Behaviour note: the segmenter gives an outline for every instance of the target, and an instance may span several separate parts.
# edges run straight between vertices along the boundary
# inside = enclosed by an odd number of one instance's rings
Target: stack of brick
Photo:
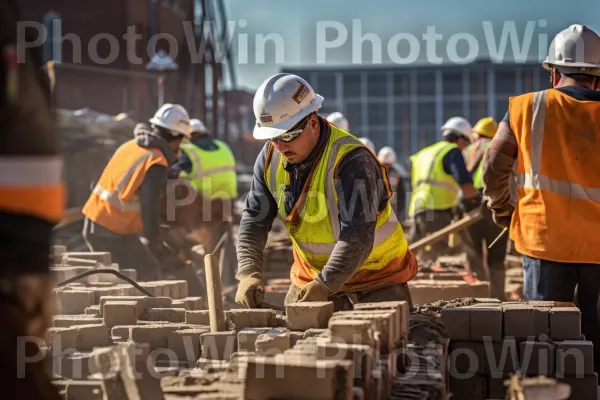
[[[524,376],[542,376],[555,377],[557,381],[570,384],[573,389],[571,399],[596,399],[597,376],[593,369],[593,345],[582,337],[580,311],[570,303],[562,304],[538,301],[526,302],[501,302],[494,299],[488,299],[470,306],[444,308],[441,313],[442,320],[448,330],[451,340],[449,358],[449,389],[456,399],[503,399],[505,391],[503,383],[510,375],[519,372]]]
[[[427,280],[414,280],[409,283],[409,288],[411,292],[412,299],[415,304],[422,304],[431,303],[440,300],[452,300],[458,298],[468,297],[485,298],[490,296],[490,291],[489,282],[480,281],[468,282],[464,280]]]

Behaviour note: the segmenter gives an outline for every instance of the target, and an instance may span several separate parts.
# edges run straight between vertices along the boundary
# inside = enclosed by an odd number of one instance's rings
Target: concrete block
[[[535,312],[533,307],[525,305],[509,305],[503,306],[504,316],[504,337],[513,337],[519,339],[524,339],[536,336],[534,323],[535,319]]]
[[[572,376],[581,377],[585,375],[590,375],[594,373],[594,348],[593,343],[589,341],[578,340],[576,341],[566,340],[557,344],[559,345],[556,350],[556,376]]]
[[[200,310],[196,311],[185,311],[185,323],[187,324],[210,325],[209,310]]]
[[[281,354],[290,348],[290,336],[287,329],[272,329],[258,336],[255,343],[256,355],[263,356],[273,356]]]
[[[350,344],[358,344],[374,346],[375,340],[374,336],[376,331],[373,322],[364,320],[354,320],[338,319],[336,320],[330,320],[329,324],[329,328],[332,340],[332,341]]]
[[[60,314],[67,315],[84,314],[86,308],[95,304],[95,295],[93,291],[89,290],[57,290],[57,313]]]
[[[81,314],[79,315],[57,315],[53,317],[53,327],[62,328],[67,328],[72,326],[83,325],[102,324],[103,322],[101,318],[96,318],[89,315]]]
[[[499,341],[502,339],[503,319],[503,312],[501,308],[497,307],[492,307],[478,308],[474,307],[470,309],[471,316],[470,317],[470,340],[475,341],[482,341],[486,338],[492,341]]]
[[[480,374],[486,374],[489,368],[487,364],[485,347],[483,342],[459,341],[452,341],[450,345],[450,349],[448,357],[449,369],[449,373],[455,376],[479,373]]]
[[[48,353],[52,358],[67,353],[76,348],[77,340],[77,328],[49,328],[46,332],[45,341]]]
[[[537,307],[537,305],[534,309],[534,329],[537,335],[543,334],[548,336],[550,332],[549,325],[550,327],[549,320],[550,322],[549,314],[551,307]]]
[[[153,308],[166,308],[171,307],[172,301],[170,298],[162,297],[132,296],[103,296],[99,298],[100,312],[102,313],[104,303],[107,301],[136,301],[138,305],[138,319],[144,319],[146,313],[148,309]]]
[[[140,344],[147,344],[150,351],[167,348],[169,334],[179,329],[177,325],[162,324],[159,325],[133,326],[129,328],[129,340],[133,341]]]
[[[100,312],[99,305],[93,305],[86,308],[84,313],[85,315],[89,315],[95,317],[100,317]]]
[[[108,328],[102,324],[97,325],[81,325],[77,326],[77,330],[76,349],[80,351],[92,351],[96,347],[103,347],[111,345]]]
[[[581,313],[579,309],[575,307],[567,307],[563,308],[555,307],[550,310],[550,335],[553,340],[579,340],[581,337]]]
[[[555,356],[556,352],[555,347],[552,343],[529,341],[520,342],[520,357],[521,371],[528,376],[536,376],[540,375],[547,376],[552,376],[554,372],[555,360]]]
[[[328,322],[334,311],[334,306],[332,302],[308,302],[304,303],[291,303],[286,306],[286,313],[289,330],[305,330],[313,328],[322,329],[327,328]]]
[[[449,335],[452,340],[470,340],[470,326],[471,308],[444,308],[441,312],[441,318],[442,322],[447,328]]]
[[[511,378],[508,376],[494,376],[490,375],[486,378],[488,379],[487,384],[487,399],[505,399],[506,388],[504,384],[504,380],[508,380]]]
[[[327,329],[322,329],[310,328],[312,329],[308,329],[304,332],[303,339],[304,339],[312,337],[320,337],[329,336],[329,330]]]
[[[387,354],[395,350],[396,343],[400,343],[402,339],[396,332],[396,324],[393,318],[394,316],[394,311],[390,310],[386,311],[366,310],[356,310],[354,311],[343,311],[334,313],[331,319],[351,319],[372,321],[375,326],[375,331],[379,332],[380,338],[380,350],[383,354]]]
[[[353,366],[351,361],[343,360],[307,360],[290,357],[286,355],[271,357],[252,357],[248,360],[247,371],[244,386],[244,399],[265,400],[279,398],[289,398],[291,393],[297,393],[304,400],[351,400],[353,396]],[[273,379],[276,375],[279,379]]]
[[[137,301],[108,301],[103,304],[103,317],[104,325],[109,328],[119,325],[135,325],[137,321]]]
[[[272,328],[247,328],[238,332],[237,337],[237,347],[238,351],[251,352],[255,352],[256,347],[255,343],[258,336],[267,332]]]
[[[304,337],[304,332],[298,331],[290,331],[290,347],[294,347],[298,341],[303,339]]]
[[[232,354],[237,351],[237,335],[235,331],[227,331],[225,332],[210,332],[204,333],[200,336],[201,358],[211,360],[230,360]]]
[[[185,322],[185,318],[186,310],[183,308],[151,308],[147,310],[145,315],[145,319],[149,321],[155,321],[178,322]]]
[[[518,342],[513,338],[506,338],[501,342],[495,342],[491,343],[492,348],[489,347],[489,342],[485,344],[486,358],[489,372],[495,376],[502,375],[506,373],[513,373],[521,368],[519,359],[520,349]]]
[[[204,304],[203,298],[199,297],[187,297],[182,299],[177,300],[173,300],[172,307],[180,308],[184,308],[188,311],[197,310],[204,310],[207,308]]]
[[[349,360],[353,362],[354,374],[354,386],[362,387],[366,393],[370,393],[373,382],[373,371],[375,363],[376,352],[370,346],[362,345],[353,345],[342,343],[335,343],[322,340],[317,344],[317,355],[318,359],[333,360]]]
[[[571,388],[571,395],[568,400],[597,400],[598,396],[598,376],[595,372],[594,374],[581,377],[566,376],[564,377],[557,377],[557,382],[569,384]]]
[[[263,327],[267,327],[272,326],[272,321],[275,317],[275,311],[268,309],[233,309],[225,312],[225,316],[230,330],[240,331],[246,328]]]
[[[62,254],[62,260],[66,262],[70,259],[87,260],[95,261],[99,262],[103,266],[112,266],[111,253],[109,252],[66,252]]]
[[[122,326],[117,326],[113,327],[110,331],[111,339],[112,337],[113,342],[125,342],[129,340],[130,336],[130,328],[137,326],[138,325],[124,325]]]
[[[390,309],[395,311],[393,319],[395,320],[396,326],[395,330],[399,336],[404,339],[408,338],[409,329],[408,324],[409,309],[408,302],[404,301],[389,301],[385,302],[360,303],[353,306],[355,310],[385,310]],[[397,346],[400,343],[396,343]]]
[[[66,388],[66,400],[103,400],[103,391],[101,382],[95,381],[89,381],[85,380],[83,381],[70,381]]]
[[[210,330],[208,329],[190,329],[180,330],[170,333],[168,337],[168,348],[174,352],[178,359],[178,360],[183,362],[187,361],[192,367],[200,357],[200,336]]]
[[[454,377],[450,374],[449,383],[449,389],[452,394],[452,399],[461,400],[485,400],[487,397],[487,376],[476,374],[467,378]]]

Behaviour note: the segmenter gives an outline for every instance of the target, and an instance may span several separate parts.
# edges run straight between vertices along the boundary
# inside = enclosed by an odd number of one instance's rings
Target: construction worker
[[[385,168],[392,188],[393,194],[391,201],[393,210],[400,219],[404,218],[406,203],[406,193],[404,177],[400,169],[400,165],[396,163],[397,159],[396,152],[391,147],[387,146],[379,150],[377,157],[379,161]]]
[[[216,214],[211,216],[219,220],[211,220],[209,232],[207,239],[203,244],[206,252],[210,254],[222,236],[231,226],[234,202],[238,196],[238,187],[235,157],[229,146],[225,143],[212,137],[202,121],[198,119],[191,119],[190,124],[192,134],[190,142],[181,145],[181,153],[177,162],[173,167],[180,178],[189,180],[203,198],[216,202],[223,202],[218,209],[223,210],[220,216]],[[234,284],[235,269],[237,264],[233,240],[230,236],[220,256],[222,279],[224,284]]]
[[[174,251],[164,243],[160,231],[160,210],[162,198],[167,181],[168,169],[176,160],[182,138],[190,136],[189,116],[186,110],[180,105],[166,103],[162,106],[149,121],[151,125],[152,132],[136,131],[136,136],[119,147],[107,164],[82,211],[85,216],[83,234],[90,251],[110,251],[114,260],[122,268],[135,269],[139,280],[145,281],[158,279],[160,272],[160,264],[171,263],[175,256]]]
[[[337,126],[339,128],[344,131],[349,132],[349,123],[346,117],[340,112],[335,112],[330,114],[329,114],[326,119],[330,122]]]
[[[61,398],[46,372],[45,364],[35,338],[43,341],[54,314],[53,281],[50,271],[48,258],[51,248],[52,227],[60,221],[65,208],[66,196],[62,174],[63,160],[59,153],[59,141],[57,125],[51,102],[51,78],[44,73],[40,54],[34,48],[18,44],[33,43],[35,39],[28,34],[21,38],[17,35],[19,23],[23,22],[14,1],[0,1],[0,47],[2,54],[0,61],[0,121],[3,125],[0,191],[0,318],[2,322],[0,333],[0,382],[4,398],[57,400]]]
[[[492,247],[488,248],[498,237],[502,231],[493,221],[492,212],[485,206],[483,210],[484,219],[467,228],[474,252],[468,252],[469,263],[473,271],[477,274],[479,278],[490,282],[490,296],[504,301],[505,293],[505,259],[507,250],[508,236],[503,234]],[[498,128],[497,122],[491,117],[486,117],[476,122],[472,132],[473,142],[466,150],[467,169],[472,173],[474,187],[482,196],[483,190],[482,169],[483,165],[482,160],[487,149]],[[486,264],[488,268],[489,275],[483,265],[483,249],[485,245],[486,251]]]
[[[391,190],[383,168],[372,153],[355,137],[316,115],[324,100],[304,79],[292,74],[278,74],[269,78],[259,87],[254,99],[254,111],[257,120],[253,135],[257,139],[268,139],[255,164],[252,187],[245,204],[238,235],[238,277],[240,281],[235,301],[249,307],[259,307],[264,290],[264,278],[262,272],[262,256],[269,231],[275,218],[279,216],[291,235],[295,260],[290,275],[292,282],[284,303],[333,300],[337,309],[350,308],[353,302],[396,300],[411,300],[406,283],[417,274],[417,261],[408,248],[406,239],[389,202]]]
[[[547,58],[542,65],[549,72],[553,88],[510,98],[507,114],[502,122],[484,157],[483,175],[484,189],[495,223],[504,228],[509,228],[518,252],[523,255],[524,279],[524,294],[527,299],[573,302],[576,285],[578,305],[581,311],[582,334],[594,343],[594,367],[597,373],[600,368],[600,326],[599,322],[600,270],[600,236],[596,233],[600,216],[599,176],[600,160],[596,152],[600,137],[600,38],[597,33],[583,25],[572,25],[556,35],[551,44]],[[517,205],[513,207],[510,194],[510,179],[514,163],[517,182]]]
[[[452,117],[441,127],[443,140],[425,148],[410,157],[412,165],[411,177],[412,193],[409,205],[409,217],[413,220],[411,236],[411,241],[416,241],[443,228],[451,223],[454,217],[454,208],[459,202],[459,194],[462,189],[462,208],[467,212],[480,206],[480,196],[473,186],[472,178],[466,167],[461,151],[470,144],[472,127],[468,121],[461,117]],[[441,254],[448,250],[446,242],[439,241],[431,246],[431,251],[424,253],[422,258],[434,261]]]

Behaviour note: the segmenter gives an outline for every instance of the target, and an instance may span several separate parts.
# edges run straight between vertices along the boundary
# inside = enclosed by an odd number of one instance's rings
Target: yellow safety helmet
[[[498,129],[498,123],[491,117],[486,117],[479,120],[473,128],[472,132],[485,137],[490,138],[494,137]]]

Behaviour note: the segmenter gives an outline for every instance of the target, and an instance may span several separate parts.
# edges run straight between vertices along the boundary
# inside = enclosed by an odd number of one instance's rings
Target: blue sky
[[[457,57],[469,57],[488,58],[490,52],[508,62],[525,57],[532,59],[544,58],[548,45],[556,33],[574,23],[584,24],[600,33],[600,0],[504,0],[500,2],[485,0],[429,0],[420,2],[403,0],[371,0],[367,1],[345,0],[225,0],[233,38],[232,45],[236,61],[238,85],[253,91],[266,78],[287,66],[353,66],[368,67],[379,61],[372,45],[366,41],[360,47],[359,34],[374,33],[378,38],[382,64],[426,63],[433,58],[437,62],[453,62],[452,54],[455,47]],[[275,51],[276,45],[271,42],[265,47],[264,62],[257,62],[257,34],[280,37],[279,51]],[[518,47],[529,44],[529,52],[519,48],[516,54],[511,52],[512,41],[507,39],[507,52],[501,52],[500,40],[503,30],[518,39]],[[429,44],[422,38],[430,29],[442,38]],[[328,33],[325,40],[332,42],[328,49],[323,40],[317,41],[318,30]],[[411,44],[406,40],[394,41],[402,33],[404,37],[412,35],[419,41]],[[345,30],[348,38],[338,37],[339,45],[332,41]],[[450,38],[458,39],[460,33],[464,37],[448,47]],[[465,36],[472,37],[470,45]],[[243,46],[246,39],[249,46]],[[438,61],[433,56],[441,57]]]

